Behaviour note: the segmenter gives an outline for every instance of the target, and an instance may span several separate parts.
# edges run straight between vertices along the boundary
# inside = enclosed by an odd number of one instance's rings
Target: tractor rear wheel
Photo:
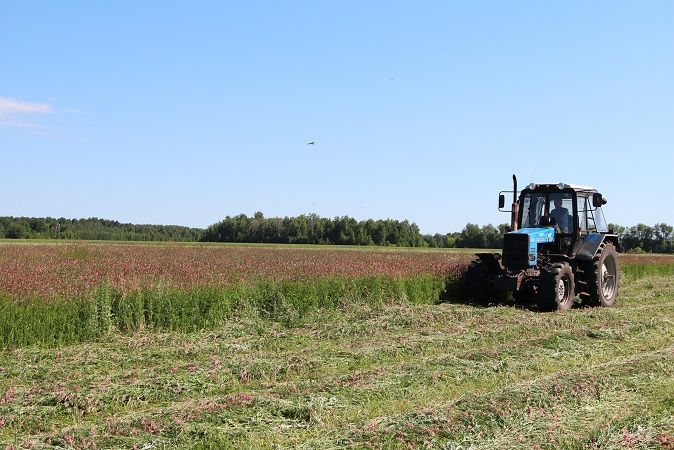
[[[613,306],[617,300],[618,294],[619,269],[617,252],[614,245],[609,242],[603,242],[599,248],[596,255],[593,260],[591,266],[586,271],[588,275],[587,285],[591,303],[595,305],[600,305],[606,307]]]
[[[542,268],[540,278],[540,305],[542,309],[549,311],[566,311],[572,307],[575,295],[574,273],[571,267],[567,262],[556,263],[548,267]]]
[[[489,263],[483,260],[479,259],[472,262],[466,271],[464,276],[466,288],[466,296],[480,304],[486,305],[493,300],[495,294],[492,283],[493,276],[492,269]]]

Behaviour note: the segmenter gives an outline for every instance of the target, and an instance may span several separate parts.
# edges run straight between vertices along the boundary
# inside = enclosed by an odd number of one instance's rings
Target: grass
[[[626,280],[631,281],[637,280],[645,277],[652,276],[670,277],[674,275],[674,264],[671,263],[667,264],[639,263],[631,263],[626,265],[621,269]]]
[[[335,276],[278,282],[269,281],[241,282],[226,286],[201,286],[187,290],[174,287],[167,281],[143,289],[124,292],[104,283],[85,295],[69,298],[57,297],[46,300],[38,297],[17,299],[8,295],[0,295],[0,348],[33,345],[57,346],[96,339],[111,332],[166,331],[190,332],[217,329],[233,319],[262,319],[279,322],[288,327],[299,326],[316,311],[343,310],[356,305],[384,306],[391,303],[432,304],[462,296],[459,280],[427,274],[396,278],[377,276],[351,278]],[[674,276],[674,264],[653,264],[633,263],[623,266],[623,278],[633,281],[652,276]]]
[[[36,298],[15,299],[10,296],[0,297],[0,347],[17,347],[36,344],[55,346],[95,339],[111,332],[164,331],[177,331],[190,332],[207,329],[215,329],[234,319],[262,319],[281,323],[285,326],[299,326],[306,317],[317,311],[345,309],[354,304],[367,304],[374,307],[393,302],[416,303],[436,303],[445,286],[445,279],[430,274],[396,279],[382,276],[354,278],[342,277],[329,277],[300,281],[240,283],[229,286],[212,287],[203,286],[188,290],[181,290],[163,282],[153,288],[125,293],[103,284],[85,296],[73,298],[55,298],[47,300]]]
[[[385,295],[373,296],[375,279],[363,280],[359,290],[324,296],[340,287],[337,279],[324,286],[270,286],[261,297],[244,291],[249,313],[229,314],[225,308],[201,315],[206,322],[212,313],[228,319],[213,321],[206,330],[194,331],[175,318],[163,323],[161,313],[149,316],[134,309],[140,298],[128,303],[128,311],[118,316],[96,315],[96,336],[79,343],[55,347],[23,345],[0,354],[0,442],[6,446],[56,448],[355,448],[533,448],[566,449],[674,448],[674,277],[665,269],[640,269],[627,265],[619,303],[615,308],[577,308],[564,313],[542,313],[506,306],[479,308],[463,304],[435,304],[425,284],[415,288],[389,284]],[[255,302],[255,298],[277,298],[272,309]],[[314,298],[309,306],[296,304],[292,298]],[[360,300],[341,303],[359,291]],[[119,321],[122,316],[130,318],[128,330]],[[109,295],[114,306],[114,293],[99,292],[100,299]],[[171,302],[188,301],[170,296]],[[186,303],[198,309],[200,303]]]

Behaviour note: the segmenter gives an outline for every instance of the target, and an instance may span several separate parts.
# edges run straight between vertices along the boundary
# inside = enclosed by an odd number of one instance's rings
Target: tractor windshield
[[[574,225],[573,208],[573,194],[569,193],[551,193],[549,196],[549,215],[560,228],[562,233],[569,233],[573,232]]]
[[[531,227],[547,226],[551,224],[557,224],[562,233],[572,233],[574,228],[573,201],[573,194],[558,192],[554,193],[538,192],[524,194],[521,205],[522,211],[522,228]]]
[[[523,228],[540,226],[541,222],[541,219],[545,212],[546,194],[536,193],[532,193],[524,196],[521,207],[522,213],[522,222],[521,227]]]

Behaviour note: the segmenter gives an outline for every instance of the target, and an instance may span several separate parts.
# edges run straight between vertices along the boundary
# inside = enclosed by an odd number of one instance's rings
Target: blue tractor
[[[502,253],[476,253],[477,258],[466,271],[465,278],[469,296],[481,303],[488,303],[499,297],[499,293],[511,291],[516,301],[535,301],[542,309],[563,311],[571,308],[577,295],[588,305],[614,306],[618,296],[619,278],[618,252],[621,248],[618,236],[609,231],[602,210],[607,201],[596,189],[586,186],[566,184],[529,184],[518,196],[517,179],[513,174],[513,198],[511,211],[505,211],[505,191],[499,194],[499,210],[511,213],[510,231],[505,233]]]

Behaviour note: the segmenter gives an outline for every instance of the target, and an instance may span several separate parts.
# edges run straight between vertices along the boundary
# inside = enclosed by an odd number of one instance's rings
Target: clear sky
[[[508,215],[496,211],[498,190],[509,189],[511,173],[517,173],[523,186],[531,181],[596,185],[608,199],[607,220],[626,225],[674,221],[674,1],[483,2],[245,1],[185,1],[45,2],[17,0],[0,5],[0,215],[109,218],[130,222],[206,226],[228,215],[263,211],[267,217],[315,212],[322,216],[410,219],[425,232],[459,231],[467,223],[507,223]]]

